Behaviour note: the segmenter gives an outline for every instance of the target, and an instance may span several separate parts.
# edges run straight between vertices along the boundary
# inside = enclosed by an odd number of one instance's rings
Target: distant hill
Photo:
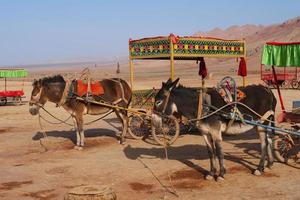
[[[208,36],[221,38],[232,39],[241,39],[245,38],[247,45],[247,53],[249,70],[257,69],[259,65],[261,57],[261,53],[263,44],[268,41],[291,42],[296,41],[300,41],[300,15],[298,17],[291,19],[279,24],[275,24],[266,26],[260,25],[248,25],[250,24],[239,26],[232,26],[226,29],[215,28],[212,30],[205,32],[200,31],[194,34],[194,36]]]

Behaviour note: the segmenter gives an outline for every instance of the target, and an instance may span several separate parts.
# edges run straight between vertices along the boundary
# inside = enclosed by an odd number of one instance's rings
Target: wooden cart
[[[245,78],[247,74],[246,65],[246,44],[244,40],[230,40],[208,37],[181,37],[170,34],[169,36],[153,37],[134,40],[130,39],[129,42],[130,79],[130,84],[133,91],[133,107],[137,107],[141,111],[150,113],[153,106],[153,99],[155,95],[155,90],[152,89],[140,91],[135,91],[134,74],[134,60],[145,60],[149,59],[160,60],[170,60],[170,77],[173,81],[175,76],[174,63],[177,60],[195,60],[199,61],[199,73],[202,77],[202,88],[205,88],[204,79],[207,74],[204,58],[225,58],[240,59],[240,64],[238,74],[243,77],[243,85],[245,85]],[[152,135],[157,142],[161,144],[164,142],[166,137],[169,144],[173,143],[179,135],[179,130],[169,130],[168,127],[179,127],[175,117],[167,118],[168,121],[162,124],[166,124],[164,136],[161,132],[152,130]],[[150,131],[149,119],[146,119],[142,116],[133,115],[130,119],[129,132],[134,138],[143,138],[146,132]],[[167,126],[168,122],[172,124],[172,126]],[[202,90],[199,90],[199,96]],[[147,108],[143,107],[148,104]],[[161,140],[158,138],[164,138]]]

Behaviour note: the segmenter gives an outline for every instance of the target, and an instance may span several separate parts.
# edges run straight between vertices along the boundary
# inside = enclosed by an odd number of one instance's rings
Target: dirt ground
[[[75,135],[73,128],[67,125],[54,125],[44,124],[48,137],[44,138],[40,130],[37,117],[29,115],[28,104],[18,106],[0,106],[0,199],[35,199],[40,200],[61,199],[71,189],[77,186],[95,184],[102,184],[111,186],[116,193],[119,200],[128,199],[221,199],[300,199],[300,172],[298,168],[276,162],[272,170],[258,177],[251,174],[259,162],[259,143],[258,138],[254,133],[250,132],[237,136],[224,137],[225,164],[227,169],[227,173],[224,182],[209,181],[203,180],[209,166],[209,160],[202,136],[196,135],[182,135],[172,147],[168,148],[169,160],[165,159],[164,149],[149,142],[127,139],[126,144],[122,145],[118,144],[116,137],[121,127],[113,113],[104,120],[85,127],[86,133],[86,147],[81,151],[73,149],[74,145]],[[291,100],[300,99],[299,90],[282,90],[287,109],[291,109]],[[53,104],[47,104],[47,109],[63,120],[68,117],[66,112],[60,108],[56,108]],[[25,87],[26,95],[30,96],[30,83],[26,83]],[[97,117],[86,116],[84,120],[89,121]],[[177,195],[172,193],[172,185]],[[169,180],[168,173],[171,177],[173,184]],[[43,113],[48,120],[53,120]]]

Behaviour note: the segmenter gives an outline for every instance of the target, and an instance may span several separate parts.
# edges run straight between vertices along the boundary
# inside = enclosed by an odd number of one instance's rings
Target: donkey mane
[[[65,82],[64,78],[60,75],[56,75],[49,77],[45,77],[42,79],[41,80],[43,86],[47,85],[51,83],[59,82],[63,82],[63,83]]]
[[[188,96],[192,98],[198,98],[198,90],[195,88],[186,87],[182,85],[178,85],[180,86],[177,86],[174,90],[175,93],[179,93],[184,96]]]

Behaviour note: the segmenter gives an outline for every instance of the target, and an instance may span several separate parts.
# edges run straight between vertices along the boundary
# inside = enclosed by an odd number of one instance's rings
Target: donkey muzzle
[[[37,115],[39,112],[39,106],[35,105],[30,105],[29,107],[29,111],[31,115]]]

